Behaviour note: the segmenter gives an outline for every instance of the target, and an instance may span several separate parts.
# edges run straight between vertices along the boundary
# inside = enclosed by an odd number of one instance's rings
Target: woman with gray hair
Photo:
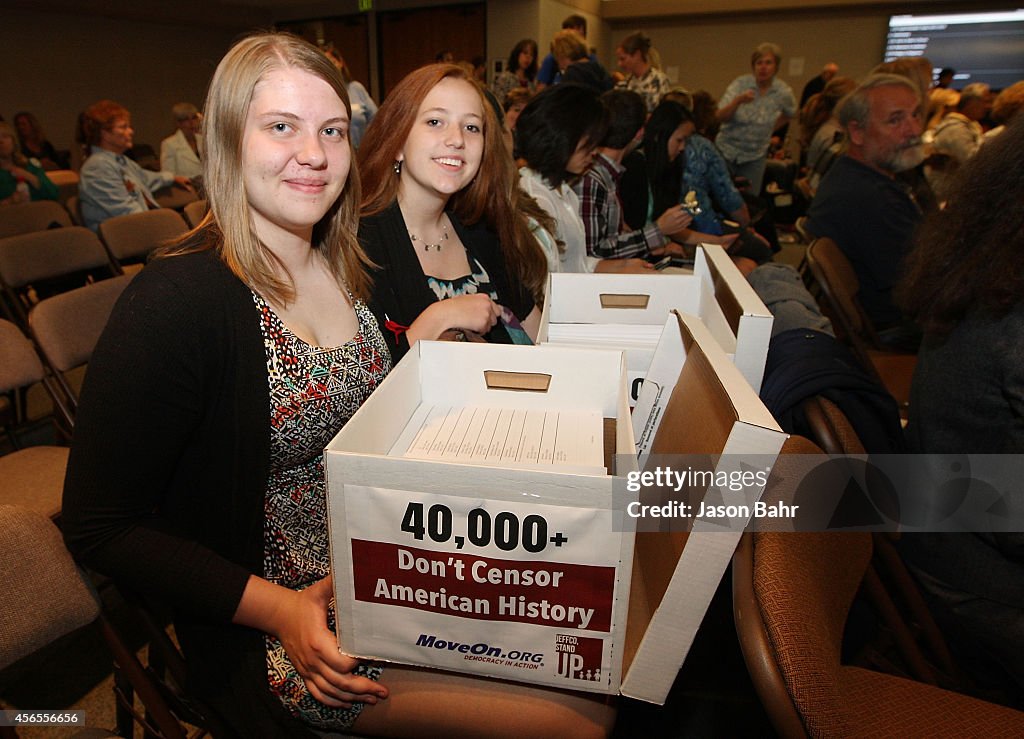
[[[195,105],[187,102],[181,102],[172,106],[172,113],[178,130],[172,135],[161,142],[160,159],[162,170],[173,172],[177,176],[192,178],[202,176],[202,161],[205,146],[201,130],[202,117]]]
[[[791,119],[797,112],[796,100],[790,87],[776,77],[781,59],[781,49],[776,45],[768,42],[758,45],[751,57],[752,73],[737,77],[727,88],[719,104],[718,117],[722,124],[716,143],[729,164],[733,175],[745,177],[750,183],[752,195],[760,194],[766,164],[767,149],[773,133]]]

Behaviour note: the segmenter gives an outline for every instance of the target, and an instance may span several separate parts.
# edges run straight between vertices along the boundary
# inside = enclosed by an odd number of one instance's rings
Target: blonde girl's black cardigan
[[[65,485],[62,525],[67,546],[80,561],[128,588],[170,606],[189,669],[189,686],[244,736],[302,736],[306,728],[291,719],[267,688],[264,641],[259,631],[230,624],[250,574],[263,574],[263,506],[269,467],[269,394],[266,361],[258,314],[250,291],[211,251],[154,260],[130,283],[115,308],[87,369]]]

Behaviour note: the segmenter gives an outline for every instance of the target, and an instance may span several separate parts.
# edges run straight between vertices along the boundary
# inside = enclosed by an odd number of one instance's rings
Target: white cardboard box
[[[431,505],[451,504],[461,496],[467,506],[506,506],[523,520],[528,509],[546,516],[551,507],[561,507],[557,515],[594,520],[604,533],[603,555],[633,569],[631,577],[621,570],[614,606],[614,632],[605,641],[600,681],[559,677],[580,633],[542,626],[555,638],[568,634],[540,659],[556,661],[555,677],[542,681],[537,668],[510,666],[505,674],[468,669],[479,644],[515,646],[514,624],[490,623],[487,638],[462,637],[456,623],[473,619],[446,614],[447,626],[427,619],[427,627],[413,626],[415,642],[431,640],[429,647],[440,654],[461,653],[460,671],[592,691],[621,694],[663,704],[740,536],[694,522],[692,533],[668,532],[634,534],[625,506],[624,480],[610,477],[464,465],[393,457],[386,454],[420,403],[494,405],[482,374],[487,370],[551,376],[547,393],[497,391],[507,408],[599,408],[605,418],[615,418],[615,444],[620,476],[637,475],[621,355],[593,350],[419,342],[332,442],[325,453],[329,492],[330,527],[341,649],[356,656],[425,665],[429,661],[408,656],[415,648],[394,652],[378,649],[373,631],[387,619],[378,616],[355,627],[355,568],[352,539],[369,526],[382,525],[394,532],[393,540],[424,548],[431,543],[411,540],[399,522],[411,496]],[[730,465],[739,454],[777,455],[785,436],[699,319],[672,316],[678,327],[675,345],[684,353],[670,392],[658,401],[661,419],[651,447],[661,453],[705,452],[726,453],[721,465]],[[376,604],[378,608],[398,610],[400,619],[423,615],[402,606]],[[381,490],[384,505],[367,505],[369,488]],[[747,500],[759,497],[762,489],[744,491]],[[388,506],[387,496],[398,493],[398,506]]]
[[[582,411],[600,414],[606,461],[621,476],[635,470],[635,446],[627,401],[623,352],[422,341],[415,345],[325,450],[332,554],[341,650],[354,655],[566,688],[614,693],[618,691],[632,561],[633,531],[622,528],[631,522],[614,508],[613,479],[602,466],[598,475],[554,466],[527,468],[515,463],[471,464],[445,459],[418,459],[388,454],[399,438],[408,438],[407,424],[421,405],[551,411]]]
[[[637,275],[556,273],[551,275],[543,309],[538,343],[595,346],[625,349],[632,404],[636,402],[642,380],[668,313],[674,310],[698,316],[755,391],[760,390],[773,320],[772,315],[722,248],[714,245],[703,245],[697,249],[693,273],[688,275],[666,274]]]

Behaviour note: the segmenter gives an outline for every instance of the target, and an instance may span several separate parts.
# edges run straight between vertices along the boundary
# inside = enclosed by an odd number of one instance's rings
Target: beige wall
[[[490,0],[487,4],[487,53],[489,64],[489,79],[496,60],[507,61],[510,52],[517,42],[524,38],[531,38],[538,41],[540,55],[546,54],[546,44],[540,41],[541,13],[542,0]]]
[[[132,111],[136,142],[152,144],[158,151],[160,140],[174,131],[169,108],[176,102],[188,99],[201,107],[211,73],[235,36],[245,28],[234,30],[117,19],[106,17],[0,9],[0,44],[6,60],[0,69],[0,113],[10,122],[15,112],[25,109],[36,113],[55,147],[72,149],[75,122],[80,111],[98,99],[111,98]]]
[[[661,55],[663,67],[679,84],[691,90],[705,89],[718,99],[733,78],[750,71],[749,57],[755,46],[762,41],[772,41],[782,46],[783,62],[779,77],[789,84],[798,97],[807,80],[817,75],[827,61],[839,63],[841,74],[857,77],[863,75],[882,60],[887,26],[888,12],[848,12],[833,11],[825,14],[811,12],[793,16],[773,14],[739,16],[732,19],[693,19],[616,25],[611,31],[609,43],[603,49],[602,60],[614,66],[614,50],[619,41],[633,31],[643,30],[650,36]]]

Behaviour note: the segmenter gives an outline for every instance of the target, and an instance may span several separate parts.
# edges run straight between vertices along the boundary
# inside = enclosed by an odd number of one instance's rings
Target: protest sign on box
[[[613,475],[635,470],[635,453],[626,395],[622,352],[419,341],[326,449],[333,567],[341,649],[352,655],[566,688],[615,693],[621,681],[622,646],[631,572],[633,539],[628,520],[613,508]],[[434,438],[421,441],[427,428]]]

